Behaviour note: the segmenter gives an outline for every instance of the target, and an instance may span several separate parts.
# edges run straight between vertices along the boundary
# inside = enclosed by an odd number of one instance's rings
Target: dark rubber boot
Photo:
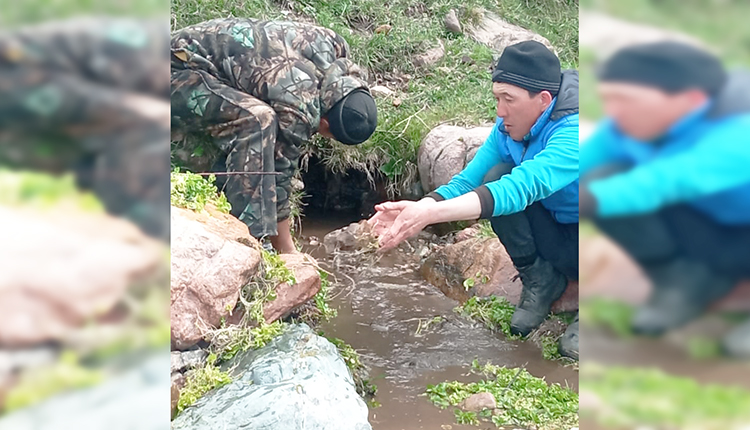
[[[549,314],[552,303],[561,297],[567,286],[567,278],[557,270],[547,261],[537,257],[534,263],[521,267],[517,267],[523,286],[519,303],[512,317],[510,329],[513,335],[526,336],[543,322]]]
[[[565,332],[559,341],[558,350],[561,355],[575,360],[579,360],[579,316],[577,314],[573,322],[567,328]]]
[[[645,305],[638,309],[631,324],[633,331],[637,334],[656,336],[660,335],[667,331],[684,325],[700,317],[713,302],[729,293],[735,284],[735,280],[715,274],[712,270],[705,265],[700,263],[679,259],[667,263],[644,268],[648,276],[653,281],[654,288],[651,296]]]

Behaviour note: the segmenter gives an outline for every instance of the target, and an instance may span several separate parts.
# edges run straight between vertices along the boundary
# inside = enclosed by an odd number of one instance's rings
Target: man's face
[[[552,100],[551,94],[547,91],[543,91],[532,98],[527,90],[507,83],[500,83],[494,82],[492,90],[497,103],[496,110],[497,116],[503,118],[505,129],[513,140],[519,141],[523,140],[539,117],[550,104]]]
[[[604,106],[605,114],[613,119],[620,130],[627,135],[638,140],[647,141],[658,138],[685,115],[705,102],[708,98],[706,94],[699,90],[691,90],[673,94],[667,93],[659,89],[636,84],[607,82],[599,84],[598,90]]]

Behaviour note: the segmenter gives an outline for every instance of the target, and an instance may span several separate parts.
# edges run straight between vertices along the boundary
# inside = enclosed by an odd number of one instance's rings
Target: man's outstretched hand
[[[379,241],[381,252],[394,248],[407,239],[416,235],[431,223],[431,216],[435,208],[436,202],[430,198],[418,202],[408,201],[386,202],[375,207],[377,213],[367,222],[373,229],[374,234],[379,237]]]

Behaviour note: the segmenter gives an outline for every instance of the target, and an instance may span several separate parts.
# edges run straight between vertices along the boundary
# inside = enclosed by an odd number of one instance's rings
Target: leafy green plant
[[[103,380],[104,376],[101,370],[93,369],[82,365],[77,354],[72,351],[67,350],[62,352],[57,361],[51,365],[37,369],[32,372],[23,372],[19,383],[8,392],[5,398],[5,411],[9,412],[23,408],[39,402],[54,395],[68,390],[84,388],[99,384]]]
[[[750,422],[750,390],[736,386],[712,384],[702,384],[689,377],[671,375],[661,370],[653,368],[633,368],[617,366],[605,366],[595,363],[587,362],[581,366],[580,381],[580,389],[593,393],[599,398],[603,406],[595,411],[586,411],[596,414],[596,419],[604,425],[622,428],[643,427],[717,430],[724,429],[737,428],[737,424]]]
[[[327,321],[337,316],[337,310],[330,307],[329,303],[330,299],[330,282],[328,278],[328,273],[322,270],[318,270],[321,281],[321,287],[319,292],[314,297],[315,306],[320,312],[323,319]]]
[[[517,336],[513,336],[510,331],[510,321],[515,308],[507,299],[494,296],[487,298],[472,297],[467,302],[458,307],[454,310],[461,315],[473,318],[483,323],[490,329],[504,333],[506,337],[514,339],[520,338]]]
[[[207,178],[190,172],[180,172],[180,168],[175,168],[170,175],[171,183],[171,204],[177,207],[189,209],[196,211],[201,211],[205,208],[206,204],[212,204],[220,211],[226,213],[230,211],[231,207],[224,194],[219,192],[214,184],[216,176],[212,175]]]
[[[472,365],[472,371],[487,378],[478,382],[468,383],[453,381],[428,386],[425,393],[430,401],[439,407],[446,408],[458,405],[472,395],[482,392],[490,392],[497,402],[499,413],[490,417],[487,413],[476,415],[458,411],[456,416],[460,423],[477,425],[479,418],[490,419],[497,427],[506,426],[534,426],[540,430],[553,430],[576,427],[578,423],[578,394],[569,388],[564,388],[557,384],[548,384],[541,378],[534,377],[525,370],[496,366],[489,363],[482,365],[475,359]]]
[[[194,403],[208,392],[214,389],[231,383],[231,378],[228,372],[222,371],[216,366],[217,356],[214,354],[210,354],[206,362],[203,366],[188,372],[185,385],[181,391],[177,407],[178,413],[182,411]]]

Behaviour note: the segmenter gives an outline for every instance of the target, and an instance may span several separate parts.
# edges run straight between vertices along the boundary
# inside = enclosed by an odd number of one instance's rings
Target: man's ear
[[[553,98],[552,94],[548,91],[544,90],[539,93],[542,102],[543,108],[544,109],[545,109],[550,106],[551,103]]]

